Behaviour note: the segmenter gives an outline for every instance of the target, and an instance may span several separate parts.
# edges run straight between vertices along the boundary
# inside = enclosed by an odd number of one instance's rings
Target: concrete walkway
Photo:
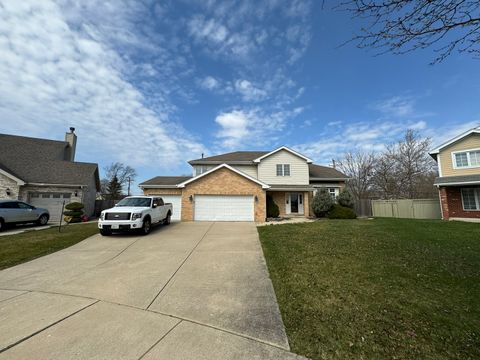
[[[290,352],[283,325],[254,223],[217,223],[193,222],[177,223],[157,228],[148,236],[127,235],[106,237],[94,236],[67,249],[0,272],[0,359],[20,359],[24,358],[49,359],[300,359]]]

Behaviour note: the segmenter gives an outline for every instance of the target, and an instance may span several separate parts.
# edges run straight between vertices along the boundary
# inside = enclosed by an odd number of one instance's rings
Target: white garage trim
[[[239,195],[195,195],[194,200],[194,221],[254,221],[254,196],[252,195],[243,196]]]
[[[182,196],[180,195],[151,195],[154,196],[158,196],[162,198],[165,203],[171,203],[173,207],[173,213],[171,219],[172,220],[176,221],[180,221],[181,219],[182,203]]]

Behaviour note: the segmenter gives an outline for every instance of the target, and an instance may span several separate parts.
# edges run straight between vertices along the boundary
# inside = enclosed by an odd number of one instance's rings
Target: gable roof
[[[224,163],[197,176],[183,182],[177,185],[177,187],[182,188],[186,185],[197,180],[214,172],[223,168],[226,168],[236,173],[241,176],[246,178],[251,181],[256,183],[262,186],[263,189],[268,189],[270,186],[255,178],[254,178],[247,174],[230,166],[230,165]]]
[[[348,178],[346,175],[336,169],[330,167],[313,164],[309,164],[309,176],[311,180],[347,180]]]
[[[272,151],[262,155],[259,157],[253,160],[255,163],[259,163],[261,160],[274,154],[278,152],[279,151],[284,150],[289,152],[303,159],[308,163],[312,163],[313,162],[312,160],[297,152],[285,146],[283,146],[281,147],[276,149]]]
[[[101,189],[98,170],[98,165],[95,163],[73,162],[65,160],[66,151],[69,146],[68,142],[33,138],[12,135],[0,134],[0,168],[4,171],[20,179],[25,183],[32,184],[73,185],[88,185],[94,176],[97,190]]]
[[[476,133],[480,134],[480,126],[473,128],[447,141],[429,152],[430,155],[435,158],[435,155],[439,153],[442,149],[472,134]]]
[[[268,153],[267,151],[237,151],[208,157],[202,158],[189,161],[188,163],[192,165],[197,164],[212,164],[235,163],[252,163],[255,159],[264,155]]]
[[[153,178],[139,184],[140,189],[141,188],[156,187],[172,187],[174,188],[179,184],[193,177],[189,176],[158,176]]]

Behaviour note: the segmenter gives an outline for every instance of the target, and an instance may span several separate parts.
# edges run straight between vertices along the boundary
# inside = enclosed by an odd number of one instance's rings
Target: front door
[[[287,193],[285,198],[286,200],[286,214],[304,214],[303,195],[302,193]]]

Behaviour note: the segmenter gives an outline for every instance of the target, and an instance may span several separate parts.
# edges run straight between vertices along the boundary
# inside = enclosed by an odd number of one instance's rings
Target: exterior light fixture
[[[258,202],[258,197],[259,196],[255,195],[254,199],[257,204]]]
[[[9,196],[11,195],[11,191],[10,188],[6,188],[6,195]]]
[[[189,197],[189,201],[192,202],[193,202],[193,195],[190,195]]]

